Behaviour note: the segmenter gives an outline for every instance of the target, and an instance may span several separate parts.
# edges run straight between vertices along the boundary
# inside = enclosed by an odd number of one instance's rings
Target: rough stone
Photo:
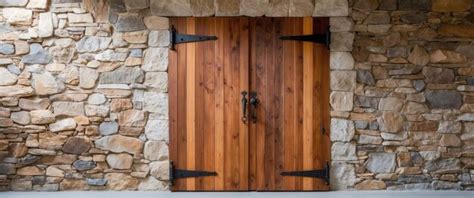
[[[155,119],[168,119],[168,96],[166,93],[146,92],[144,94],[144,105],[143,110],[154,113],[158,117]]]
[[[330,103],[332,108],[337,111],[351,111],[353,108],[353,92],[341,92],[335,91],[331,93],[330,98]]]
[[[446,171],[455,171],[460,169],[461,164],[460,160],[456,158],[446,158],[448,159],[444,159],[429,161],[425,164],[425,169],[430,172],[439,171],[441,172]]]
[[[55,121],[55,117],[51,111],[47,110],[34,110],[30,112],[31,123],[34,124],[47,124],[51,123]]]
[[[103,178],[86,178],[86,181],[88,185],[95,186],[105,186],[107,184],[107,180]]]
[[[156,162],[151,162],[150,165],[150,175],[160,180],[164,180],[165,181],[169,180],[169,162],[167,161],[160,161]]]
[[[356,105],[357,107],[357,105],[361,107],[367,108],[371,108],[376,109],[378,107],[379,99],[374,97],[358,96],[357,95]]]
[[[25,167],[24,167],[17,169],[16,174],[22,176],[30,176],[43,175],[45,172],[46,171],[42,169],[35,166],[27,166]]]
[[[70,23],[93,23],[93,18],[91,14],[89,13],[78,14],[76,13],[68,13],[67,15],[69,24]]]
[[[375,85],[375,82],[373,74],[368,70],[358,70],[357,73],[357,79],[356,77],[357,82],[362,83],[368,85]]]
[[[165,72],[167,71],[168,61],[168,49],[164,48],[148,48],[144,53],[144,58],[142,68],[145,71],[158,71]]]
[[[99,76],[99,72],[96,71],[98,70],[82,67],[81,67],[79,71],[80,74],[79,79],[79,86],[82,88],[86,89],[90,89],[94,88],[97,80]]]
[[[21,7],[25,6],[28,2],[28,0],[0,0],[0,7]]]
[[[238,16],[240,11],[240,0],[215,0],[215,9],[216,7],[215,15],[218,16]]]
[[[6,43],[0,43],[0,53],[3,54],[7,55],[12,54],[15,52],[15,49],[13,45]]]
[[[123,52],[117,52],[113,50],[106,50],[106,51],[96,54],[94,58],[99,61],[108,61],[112,62],[117,61],[125,61],[127,57],[127,53]]]
[[[141,17],[137,15],[120,15],[118,18],[117,22],[115,25],[117,31],[122,32],[127,32],[138,31],[146,29],[146,27]],[[154,0],[152,3],[153,6],[153,2],[156,2]]]
[[[403,128],[403,123],[404,121],[402,116],[397,112],[384,112],[380,118],[378,119],[378,123],[380,123],[381,127],[381,131],[387,132],[394,133],[401,131]]]
[[[29,124],[31,119],[30,118],[29,112],[25,111],[18,111],[20,112],[15,112],[11,113],[11,117],[12,121],[18,124],[25,125]]]
[[[165,182],[158,180],[153,177],[147,177],[146,179],[139,183],[138,190],[141,191],[168,191],[168,184]]]
[[[148,141],[145,143],[144,152],[145,159],[147,159],[153,161],[160,161],[167,160],[169,151],[168,150],[168,145],[163,141]]]
[[[49,37],[53,35],[53,16],[51,12],[47,12],[45,13],[41,13],[39,14],[38,31],[38,36],[41,37]],[[36,1],[39,2],[41,1]]]
[[[332,144],[331,151],[332,160],[357,160],[356,151],[356,146],[354,142],[343,143],[341,142],[336,142]]]
[[[451,121],[441,121],[439,125],[438,132],[441,133],[461,133],[462,129],[462,125],[461,122]]]
[[[331,90],[336,91],[351,91],[355,89],[356,83],[356,72],[354,71],[331,71],[330,76],[330,84]]]
[[[459,92],[455,91],[440,90],[438,91],[426,91],[425,96],[427,101],[430,108],[435,109],[458,109],[461,107],[462,103],[462,98]]]
[[[109,106],[105,105],[85,105],[85,114],[88,116],[106,117],[109,115],[110,110]]]
[[[430,54],[430,62],[435,63],[461,63],[466,62],[466,57],[463,55],[459,53],[453,51],[441,50],[437,49],[439,50],[436,50]]]
[[[400,111],[403,105],[403,99],[401,99],[393,97],[385,97],[387,98],[382,98],[379,103],[379,110],[386,111]]]
[[[99,139],[95,141],[95,146],[99,149],[120,153],[121,152],[126,152],[132,154],[140,154],[143,148],[143,142],[138,139],[130,137],[127,137],[119,135],[113,135],[111,136],[106,136]]]
[[[145,112],[143,111],[132,109],[129,110],[127,110],[120,113],[118,118],[120,127],[121,126],[136,127],[144,127],[146,123],[147,117]]]
[[[99,132],[103,135],[110,135],[115,134],[119,131],[118,130],[119,127],[117,122],[102,122],[99,127]]]
[[[330,58],[330,68],[336,70],[350,70],[354,68],[354,60],[351,54],[347,52],[332,52]]]
[[[474,38],[474,25],[470,24],[458,24],[460,25],[454,24],[442,24],[438,29],[439,33],[444,36],[451,37],[471,38]]]
[[[74,168],[80,171],[90,170],[95,168],[96,167],[96,163],[93,161],[88,161],[78,160],[76,161],[72,164]]]
[[[57,116],[79,116],[84,115],[84,103],[82,102],[55,102],[52,104],[54,115]]]
[[[22,25],[30,25],[32,22],[32,11],[28,9],[20,8],[3,8],[3,16],[6,20],[7,22],[11,24]]]
[[[61,92],[65,89],[64,84],[54,77],[51,73],[47,72],[46,72],[42,74],[33,74],[33,83],[32,85],[35,90],[36,95],[50,95],[55,94]]]
[[[169,121],[167,120],[149,120],[146,125],[145,130],[145,134],[148,140],[155,140],[168,141],[169,139]]]
[[[471,1],[469,0],[452,0],[448,1],[442,0],[432,0],[432,9],[433,11],[442,12],[463,12],[469,10],[471,6]]]
[[[158,30],[154,31],[151,31],[148,36],[148,45],[152,47],[165,47],[169,46],[170,42],[170,32],[167,30]]]
[[[76,47],[77,51],[82,53],[87,52],[96,52],[100,50],[104,50],[107,49],[107,48],[111,42],[112,39],[109,37],[86,36],[85,36],[80,40],[80,41],[76,43]]]
[[[132,168],[133,158],[131,155],[121,153],[123,154],[109,154],[106,159],[107,162],[110,167],[114,169],[119,169],[124,170]]]
[[[451,147],[457,147],[462,145],[462,143],[460,139],[456,135],[452,134],[445,134],[441,137],[440,141],[440,145],[442,146]]]
[[[105,95],[99,93],[95,93],[90,95],[89,96],[87,102],[88,104],[97,105],[103,104],[107,101],[107,97],[106,99]]]
[[[34,0],[36,1],[31,1],[27,4],[27,8],[40,9],[46,9],[48,4],[48,0]]]
[[[384,24],[389,24],[391,19],[389,13],[387,12],[371,12],[365,20],[364,23],[367,24],[371,25]]]
[[[16,173],[16,169],[14,164],[2,163],[0,163],[0,174],[5,175],[12,175]]]
[[[6,69],[7,68],[0,67],[0,86],[12,85],[16,84],[17,80],[17,75],[13,74]]]
[[[137,189],[139,184],[139,180],[138,179],[126,174],[122,173],[107,173],[106,175],[105,173],[105,178],[107,181],[106,187],[110,190],[135,190]]]
[[[192,8],[190,2],[191,1],[181,0],[165,0],[163,1],[151,1],[150,6],[151,11],[154,15],[163,16],[193,16]]]
[[[373,173],[393,173],[396,167],[396,155],[393,153],[371,153],[370,155],[369,153],[369,158],[366,165],[367,169]]]
[[[330,172],[330,176],[331,190],[344,190],[349,188],[347,187],[353,186],[357,180],[356,178],[354,166],[345,162],[339,161],[332,161],[331,164]]]
[[[431,8],[431,0],[419,0],[415,1],[409,0],[399,0],[398,4],[398,8],[401,10],[418,11],[429,11]]]
[[[125,84],[138,83],[142,83],[144,79],[144,73],[140,68],[134,67],[133,68],[127,67],[122,67],[110,72],[105,72],[100,75],[100,81],[99,79],[100,84]]]
[[[76,127],[77,126],[76,121],[72,118],[67,118],[65,119],[59,120],[54,123],[50,124],[49,127],[50,131],[55,132],[70,130],[74,130]]]
[[[454,72],[450,69],[439,68],[431,67],[424,67],[423,70],[423,74],[425,77],[425,81],[429,83],[446,84],[455,82],[454,81],[455,77]]]
[[[87,185],[85,181],[81,179],[71,179],[67,178],[69,179],[65,179],[60,183],[59,188],[62,191],[82,190],[86,190],[88,189]]]
[[[122,35],[123,40],[124,40],[129,43],[136,44],[146,43],[147,41],[148,36],[148,32],[146,29],[145,31],[141,31],[127,32],[123,33],[123,37]]]
[[[345,52],[352,51],[353,47],[354,39],[355,36],[354,33],[348,32],[336,32],[331,34],[331,42],[330,47],[331,51],[343,51]],[[326,0],[324,1],[328,1],[330,0]],[[345,1],[347,0],[343,0]]]
[[[22,62],[26,64],[47,64],[51,62],[52,61],[52,57],[45,51],[41,45],[37,43],[34,43],[30,45],[30,49],[29,54],[22,57]]]
[[[143,19],[145,26],[146,24],[147,29],[154,30],[168,30],[170,26],[169,25],[169,20],[167,17],[151,16],[147,16]]]
[[[412,64],[424,66],[428,64],[430,60],[430,56],[429,55],[424,48],[421,47],[417,45],[418,46],[415,46],[409,55],[408,60]]]
[[[134,1],[123,1],[123,4],[124,2],[126,8],[128,11],[132,10],[136,10],[145,9],[149,7],[150,3],[150,1],[148,0],[136,0]]]
[[[79,137],[71,137],[69,138],[68,138],[63,147],[62,150],[66,153],[74,154],[79,155],[83,153],[88,151],[91,147],[91,144],[87,139]]]
[[[355,185],[355,189],[360,190],[381,190],[386,188],[386,186],[385,182],[376,180],[366,180],[362,182]]]
[[[334,118],[332,119],[331,120],[331,130],[330,137],[331,141],[337,141],[346,142],[350,141],[354,137],[355,131],[354,123],[352,121],[341,119]]]
[[[262,16],[265,14],[269,6],[269,1],[267,0],[242,0],[240,4],[240,15],[247,16],[255,17]]]
[[[154,91],[164,92],[168,92],[168,73],[164,72],[147,72],[145,78],[144,85],[153,88]]]
[[[351,18],[347,17],[331,17],[330,20],[330,31],[333,32],[345,32],[352,31],[354,27],[354,22]],[[338,52],[332,52],[335,54]],[[352,59],[352,56],[351,57]]]
[[[316,0],[314,3],[314,9],[313,16],[348,16],[349,14],[349,10],[348,1],[346,0]]]

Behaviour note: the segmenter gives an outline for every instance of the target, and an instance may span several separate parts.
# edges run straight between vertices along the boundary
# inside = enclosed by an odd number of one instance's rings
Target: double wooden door
[[[329,52],[325,45],[299,41],[281,40],[280,35],[303,35],[326,32],[328,25],[328,18],[220,18],[172,18],[171,23],[178,32],[185,34],[217,36],[217,40],[176,45],[169,55],[170,151],[174,178],[172,191],[303,191],[328,190],[329,186],[324,179],[320,178],[285,175],[285,172],[320,170],[324,170],[330,160],[328,88]],[[193,177],[193,171],[204,171],[208,176]],[[178,178],[187,174],[187,178]]]

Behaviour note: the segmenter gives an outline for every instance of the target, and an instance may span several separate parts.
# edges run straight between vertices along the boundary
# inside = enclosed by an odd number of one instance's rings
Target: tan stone
[[[106,160],[110,167],[114,169],[130,169],[132,166],[133,161],[133,157],[131,155],[121,153],[123,154],[109,154],[106,158]]]
[[[76,190],[74,191],[81,190],[85,190],[89,189],[89,188],[85,180],[79,179],[64,179],[60,184],[59,190],[60,189],[61,191]]]
[[[464,68],[460,68],[458,69],[458,73],[459,75],[470,76],[474,76],[474,68],[470,67],[462,67]]]
[[[330,98],[330,103],[332,108],[337,111],[352,111],[353,107],[353,99],[354,95],[353,92],[341,92],[335,91],[331,93]]]
[[[382,181],[374,180],[366,180],[362,182],[355,185],[355,188],[358,190],[381,190],[386,188],[386,184]]]
[[[122,98],[129,97],[132,93],[130,88],[128,85],[120,84],[99,84],[96,90],[99,93],[101,93],[107,96],[107,98]]]
[[[39,136],[39,148],[44,149],[61,149],[67,137],[65,136],[50,132],[46,132],[44,133],[40,133]]]
[[[27,166],[25,167],[24,167],[17,169],[16,174],[22,176],[30,176],[43,175],[45,172],[46,171],[35,166]]]
[[[422,173],[422,169],[421,171],[420,167],[402,167],[398,169],[397,168],[397,173],[401,175],[415,175],[420,174]]]
[[[354,71],[331,71],[330,76],[330,84],[331,90],[338,91],[351,91],[355,89],[356,83],[356,72]]]
[[[121,152],[125,152],[133,154],[138,154],[142,152],[143,148],[143,142],[138,139],[135,138],[118,135],[114,135],[110,136],[106,136],[99,139],[95,141],[95,146],[99,149],[106,150],[119,153]]]
[[[145,24],[146,27],[151,30],[167,30],[170,28],[169,24],[169,20],[167,17],[151,16],[145,16],[143,20]]]
[[[462,24],[458,25],[450,24],[444,24],[440,26],[438,30],[441,35],[449,37],[455,37],[470,38],[474,38],[474,25],[470,24]]]
[[[123,34],[122,38],[129,43],[138,44],[142,43],[146,43],[148,38],[148,30],[146,30],[144,31],[127,32],[123,33]]]
[[[240,7],[240,15],[247,16],[255,17],[262,16],[266,13],[269,6],[269,0],[241,0]]]
[[[284,17],[288,16],[289,5],[289,1],[287,0],[270,0],[266,15],[266,16],[273,17]]]
[[[108,190],[134,190],[138,188],[139,180],[129,175],[122,173],[107,173],[104,178],[108,181],[106,185]]]
[[[71,137],[70,139],[69,137],[62,148],[62,150],[66,153],[77,154],[81,154],[89,150],[91,146],[91,143],[87,139],[79,137]]]
[[[28,148],[25,143],[12,143],[14,144],[10,144],[8,148],[9,150],[9,154],[13,156],[14,157],[22,157],[26,155],[28,151]]]
[[[435,63],[461,63],[466,62],[466,57],[463,55],[459,53],[451,51],[443,50],[436,50],[430,54],[430,62]]]
[[[404,120],[402,116],[397,112],[384,112],[380,118],[379,117],[378,121],[381,126],[381,131],[387,132],[394,133],[401,131],[403,128],[403,124]]]
[[[440,145],[442,146],[451,147],[457,147],[462,145],[462,143],[460,139],[454,134],[445,134],[441,137],[440,141]]]
[[[120,113],[118,118],[120,127],[121,126],[138,127],[144,127],[146,123],[147,117],[146,113],[143,111],[132,109],[129,110],[127,110]]]
[[[47,124],[51,123],[55,121],[55,117],[51,111],[47,110],[35,110],[30,112],[31,122],[34,124]]]
[[[193,15],[191,5],[189,0],[162,0],[158,1],[150,1],[150,8],[151,12],[153,15],[162,16],[191,16]]]
[[[34,91],[31,87],[18,85],[13,85],[11,86],[1,86],[0,89],[0,97],[4,97],[21,96],[30,96],[32,95]]]
[[[46,156],[42,156],[39,162],[40,163],[47,165],[71,165],[75,160],[76,162],[77,156],[75,155],[64,154],[62,155]]]
[[[240,11],[240,0],[215,0],[216,13],[214,14],[217,16],[238,16]]]
[[[64,177],[64,171],[53,166],[49,166],[46,170],[46,176],[59,177]]]
[[[190,1],[193,14],[193,16],[213,16],[215,12],[214,4],[214,0],[192,0]]]
[[[324,17],[331,16],[348,16],[349,14],[349,10],[348,1],[346,0],[316,0],[314,3],[314,10],[312,14],[314,16],[326,16]],[[308,15],[306,16],[310,16],[312,15]]]
[[[382,98],[379,103],[379,107],[378,105],[379,110],[386,111],[400,111],[402,108],[404,100],[402,99],[397,98],[393,97],[385,97],[387,98]]]
[[[433,11],[442,12],[463,12],[469,10],[471,7],[471,0],[432,0],[432,9]]]
[[[430,57],[428,53],[427,53],[425,49],[417,45],[418,46],[415,46],[409,55],[408,60],[412,64],[424,66],[427,65],[430,59]]]
[[[289,5],[289,16],[296,17],[310,16],[313,14],[315,3],[313,0],[290,0]]]
[[[133,105],[130,99],[113,99],[111,102],[111,111],[114,112],[118,112],[126,110],[133,108]]]
[[[15,46],[15,54],[18,55],[23,55],[28,53],[29,51],[29,47],[28,42],[20,40],[17,40],[14,42]]]

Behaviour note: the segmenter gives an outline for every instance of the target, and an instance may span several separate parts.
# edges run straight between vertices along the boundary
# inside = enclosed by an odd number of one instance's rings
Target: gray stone
[[[369,144],[380,145],[382,143],[383,139],[381,137],[368,135],[360,135],[358,140],[358,144]]]
[[[99,76],[99,72],[97,70],[84,67],[81,67],[79,71],[80,76],[79,77],[79,86],[84,89],[91,89],[95,87],[96,83],[97,80]]]
[[[417,184],[408,184],[392,186],[387,187],[387,190],[398,191],[414,191],[427,190],[431,190],[432,188],[430,183],[419,183]]]
[[[169,18],[165,17],[153,16],[147,16],[143,19],[146,26],[149,30],[167,30],[170,28],[169,23]]]
[[[349,142],[345,143],[341,142],[336,142],[332,144],[331,151],[332,160],[337,160],[335,161],[342,160],[342,161],[349,160],[356,160],[358,159],[356,155],[356,144],[353,142]]]
[[[456,171],[460,169],[461,168],[461,164],[459,159],[455,158],[446,158],[448,159],[443,159],[439,160],[431,161],[426,162],[425,167],[425,169],[429,172],[445,172]]]
[[[9,24],[26,25],[31,25],[32,21],[32,10],[21,8],[3,8],[3,12],[4,22],[6,18],[6,20]]]
[[[438,90],[440,91],[426,91],[425,94],[426,99],[430,108],[433,109],[458,109],[461,107],[462,103],[462,98],[460,93],[456,91]]]
[[[85,105],[85,113],[87,116],[102,117],[107,117],[109,113],[110,109],[110,107],[106,105]]]
[[[390,24],[390,20],[391,18],[388,12],[384,12],[378,11],[376,12],[371,12],[365,20],[364,23],[371,25],[372,24]]]
[[[345,162],[337,161],[333,161],[331,162],[330,175],[330,180],[331,190],[344,190],[348,189],[356,183],[357,179],[355,173],[355,169],[353,165]]]
[[[16,173],[16,169],[15,164],[4,163],[0,163],[0,174],[5,175],[12,175]]]
[[[169,121],[167,120],[148,120],[148,121],[145,127],[145,134],[147,138],[147,139],[152,140],[166,141],[166,143],[169,139]]]
[[[402,57],[406,57],[408,53],[407,54],[407,49],[404,47],[395,47],[393,48],[388,48],[386,54],[387,57],[390,58]]]
[[[169,46],[170,42],[170,32],[167,30],[157,30],[155,31],[150,31],[150,33],[148,35],[148,45],[152,47],[165,47]]]
[[[9,72],[6,68],[2,67],[0,67],[0,86],[12,85],[16,84],[17,80],[17,76],[16,75]]]
[[[438,181],[433,181],[432,184],[434,190],[462,190],[460,183],[456,182]]]
[[[468,58],[473,59],[474,57],[474,45],[461,45],[456,48],[456,52],[460,53],[467,57]]]
[[[349,14],[349,8],[348,1],[346,0],[316,0],[314,4],[314,9],[313,16],[348,16]]]
[[[0,7],[24,7],[28,2],[28,0],[0,0]]]
[[[399,182],[406,183],[426,183],[430,181],[432,179],[428,176],[422,175],[400,175],[398,179]]]
[[[13,54],[15,51],[14,46],[10,44],[4,43],[0,43],[0,53],[3,54],[10,55],[8,54]]]
[[[422,91],[425,87],[426,85],[424,81],[422,80],[417,80],[413,81],[413,83],[415,90],[420,91]]]
[[[218,16],[238,16],[240,13],[240,0],[215,0],[215,9],[216,7],[215,15]]]
[[[57,116],[77,116],[84,115],[84,103],[82,102],[55,102],[52,104],[54,115]]]
[[[73,165],[74,168],[80,171],[90,170],[96,167],[96,163],[93,161],[88,161],[78,160],[74,162]]]
[[[37,43],[34,43],[30,45],[30,52],[29,54],[22,57],[22,62],[26,64],[47,64],[51,62],[52,61],[52,57],[45,51],[41,45]]]
[[[419,153],[423,158],[423,159],[427,161],[431,161],[436,160],[440,158],[440,153],[437,151],[420,151]]]
[[[86,181],[88,185],[95,186],[105,186],[107,184],[107,180],[103,178],[86,178]]]
[[[25,111],[20,111],[18,112],[13,112],[11,113],[11,117],[12,121],[18,124],[25,125],[29,124],[31,119],[30,120],[30,116],[29,112]]]
[[[462,127],[462,126],[461,122],[449,121],[440,121],[439,127],[438,130],[439,133],[461,133]]]
[[[168,146],[165,141],[147,141],[145,144],[144,151],[144,155],[145,159],[153,161],[161,161],[166,160],[168,159],[169,151]]]
[[[8,71],[13,74],[18,75],[22,74],[21,73],[20,67],[19,69],[15,64],[11,64],[7,66]]]
[[[353,99],[354,95],[353,92],[347,92],[333,91],[330,95],[330,104],[332,108],[336,111],[352,111],[353,107]]]
[[[193,16],[192,8],[189,0],[162,0],[160,1],[151,1],[150,6],[151,12],[153,15],[162,16]]]
[[[138,31],[146,29],[146,27],[141,17],[137,15],[120,15],[118,18],[117,22],[115,25],[117,31],[122,32],[127,32]]]
[[[332,52],[330,58],[330,68],[336,70],[350,70],[354,68],[354,60],[351,54],[347,52]]]
[[[373,75],[371,71],[367,70],[357,70],[357,82],[362,83],[368,85],[375,85],[375,80]]]
[[[405,23],[412,24],[417,24],[426,22],[427,17],[426,16],[424,13],[407,13],[409,14],[405,14],[400,17],[401,21]]]
[[[379,103],[379,110],[386,111],[399,111],[402,109],[404,100],[399,98],[391,97],[384,97],[386,98],[382,98]]]
[[[378,105],[379,99],[374,97],[361,96],[357,96],[356,104],[360,107],[369,108],[371,108],[376,109]]]
[[[30,116],[32,124],[47,124],[51,123],[55,121],[55,117],[51,111],[47,110],[34,110],[30,112]]]
[[[42,74],[33,73],[32,83],[32,87],[35,89],[35,93],[40,96],[45,95],[49,95],[56,94],[62,92],[65,88],[64,84],[53,76],[50,72],[46,72]]]
[[[331,71],[330,76],[330,84],[331,90],[336,91],[351,91],[355,89],[356,85],[356,72],[354,71],[341,71],[335,70],[337,71]]]
[[[102,122],[99,127],[99,131],[101,134],[102,135],[110,135],[115,134],[119,131],[118,130],[119,127],[117,122]]]
[[[94,58],[99,61],[112,61],[110,62],[117,61],[125,61],[125,60],[127,57],[127,53],[125,52],[117,52],[113,50],[107,50],[98,54],[96,54]]]
[[[411,0],[399,0],[398,3],[398,7],[400,10],[417,11],[429,11],[431,8],[431,0],[419,0],[415,1]]]
[[[343,51],[348,52],[352,51],[355,34],[350,32],[336,32],[331,34],[331,42],[330,47],[331,51]],[[325,0],[328,1],[332,1],[330,0]],[[347,0],[343,0],[345,1]]]
[[[382,131],[381,136],[384,140],[394,140],[399,141],[404,140],[408,138],[408,133],[406,132],[392,133],[387,133],[383,132]]]
[[[262,16],[266,13],[267,9],[269,6],[269,1],[267,0],[242,0],[240,4],[240,15],[247,16],[255,17]]]
[[[144,79],[144,73],[140,68],[136,67],[122,67],[110,72],[105,72],[100,75],[100,78],[99,83],[102,84],[125,84],[138,83],[142,83]]]
[[[384,132],[396,133],[402,130],[404,121],[403,116],[397,112],[383,112],[382,116],[380,118],[379,116],[378,122],[381,125],[380,130]]]
[[[91,13],[67,13],[68,21],[70,23],[94,23],[93,18]]]
[[[88,101],[87,99],[88,104],[97,105],[104,104],[107,100],[105,96],[105,95],[99,93],[95,93],[90,95],[89,94]]]
[[[152,88],[153,88],[154,91],[164,92],[168,92],[168,73],[166,72],[147,72],[145,78],[144,86],[145,85]]]
[[[450,84],[454,82],[455,78],[455,76],[453,70],[449,69],[432,67],[424,67],[422,72],[425,77],[425,81],[428,83],[443,84]]]
[[[366,11],[372,11],[377,9],[379,5],[379,4],[378,0],[355,0],[354,2],[353,9],[357,10]]]
[[[169,186],[167,182],[158,180],[159,179],[154,179],[156,178],[151,176],[149,177],[148,177],[139,184],[138,189],[140,191],[166,191],[170,190],[168,188]]]
[[[148,48],[144,53],[144,58],[142,66],[143,71],[158,71],[165,72],[167,71],[168,63],[168,49],[166,48]]]
[[[123,1],[127,10],[136,10],[145,9],[149,7],[150,3],[150,1],[148,0],[135,0],[133,1]]]
[[[138,57],[136,58],[141,57],[143,56],[143,53],[141,49],[133,49],[130,51],[130,55],[128,56],[133,57]]]
[[[370,122],[369,127],[370,130],[378,130],[379,128],[379,123],[376,121],[372,121],[374,122]]]
[[[367,162],[366,168],[373,173],[393,173],[396,167],[396,155],[393,153],[369,153],[369,158]]]
[[[168,119],[168,96],[166,93],[146,92],[144,94],[144,105],[143,110],[154,113],[157,117],[157,119]]]
[[[356,120],[358,121],[354,121],[355,125],[355,128],[358,129],[366,129],[368,126],[368,121],[360,120]]]
[[[352,31],[354,27],[354,21],[351,19],[353,18],[345,17],[331,17],[330,20],[330,31],[333,32],[345,32]],[[331,58],[333,55],[334,54],[331,54]],[[352,55],[351,56],[352,58]]]
[[[335,141],[348,142],[353,138],[355,133],[355,129],[353,121],[346,120],[342,119],[333,118],[332,120],[331,118],[331,130],[330,137],[331,141]]]
[[[43,38],[45,37],[49,37],[53,35],[53,16],[51,12],[44,12],[46,13],[41,13],[39,14],[38,29],[38,36]]]
[[[314,10],[314,3],[316,3],[312,0],[299,0],[297,1],[290,1],[289,4],[289,16],[293,17],[310,16],[311,16]],[[323,6],[332,6],[329,4],[323,4],[325,5],[320,5]],[[324,1],[320,1],[321,4],[326,3],[328,3],[323,0]],[[319,12],[316,14],[320,14]]]
[[[80,41],[76,43],[76,47],[77,51],[82,53],[87,52],[98,52],[96,51],[107,49],[107,48],[111,42],[112,39],[109,37],[86,36],[85,36],[80,40]]]
[[[169,180],[169,164],[171,164],[167,161],[158,161],[156,162],[151,162],[150,165],[150,175],[160,180],[164,180],[165,181]]]

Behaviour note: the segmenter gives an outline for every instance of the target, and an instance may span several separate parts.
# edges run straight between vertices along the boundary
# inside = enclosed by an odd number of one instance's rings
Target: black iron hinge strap
[[[216,172],[206,171],[192,170],[176,169],[173,164],[173,162],[170,162],[170,168],[169,172],[170,174],[169,179],[172,186],[175,179],[185,178],[196,177],[217,176],[217,174]]]
[[[215,36],[201,35],[179,34],[173,25],[170,32],[171,46],[172,51],[173,50],[175,50],[175,45],[178,44],[184,43],[199,42],[207,41],[211,40],[215,40],[219,39]]]
[[[324,44],[329,48],[331,40],[331,34],[329,30],[326,33],[322,34],[301,35],[295,35],[281,36],[280,39],[283,40],[292,40],[297,41],[310,42]]]
[[[313,170],[300,171],[286,172],[281,172],[281,175],[284,176],[307,177],[314,178],[319,178],[324,180],[326,184],[329,184],[330,172],[330,167],[328,162],[327,162],[324,168],[325,169]]]

